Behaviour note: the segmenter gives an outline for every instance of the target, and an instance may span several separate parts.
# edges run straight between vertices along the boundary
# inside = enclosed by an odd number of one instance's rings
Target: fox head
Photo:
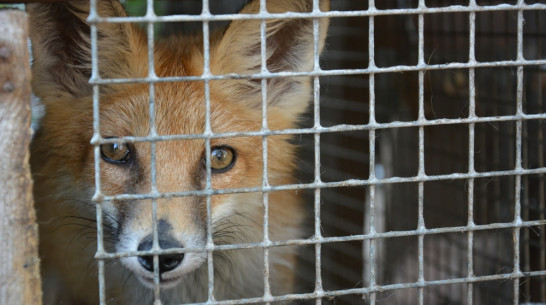
[[[77,197],[78,207],[70,207],[71,211],[93,218],[95,212],[91,197],[95,190],[94,146],[90,144],[93,133],[93,87],[88,83],[91,73],[90,25],[86,21],[89,10],[86,0],[51,4],[29,4],[28,9],[32,16],[31,35],[33,54],[33,91],[44,103],[46,113],[33,144],[33,165],[36,176],[49,176],[47,190],[59,197]],[[272,130],[293,128],[310,103],[310,77],[273,77],[266,80],[267,92],[262,93],[262,79],[223,78],[209,81],[207,89],[203,81],[157,82],[153,87],[154,110],[153,125],[150,120],[150,84],[107,84],[99,86],[99,122],[101,138],[144,137],[154,132],[158,135],[203,134],[206,129],[206,94],[210,99],[210,128],[213,133],[253,131],[262,131],[262,100],[265,95],[267,111],[267,129]],[[212,189],[261,187],[263,183],[263,137],[242,136],[210,139],[210,156],[207,164],[205,139],[154,141],[156,190],[163,193],[206,189],[208,171]],[[324,18],[319,21],[318,44],[314,42],[313,19],[287,19],[266,19],[265,65],[269,72],[292,71],[299,72],[313,70],[315,47],[319,53],[324,45],[328,21]],[[147,194],[153,191],[151,142],[114,142],[100,145],[100,190],[104,195],[133,194]],[[97,27],[98,74],[102,78],[143,78],[149,74],[146,32],[130,23],[99,23]],[[210,34],[209,65],[211,75],[238,74],[246,75],[262,72],[260,20],[234,20],[224,31]],[[207,208],[205,196],[184,196],[157,199],[157,229],[159,246],[163,249],[205,247],[207,240]],[[149,251],[153,244],[152,200],[115,200],[102,203],[105,215],[105,233],[112,235],[112,251]],[[157,76],[199,76],[204,74],[204,55],[202,34],[191,37],[172,37],[154,42],[153,69]],[[246,233],[248,240],[261,240],[262,209],[262,193],[218,194],[211,197],[213,237],[216,244],[237,242],[237,238],[222,231],[233,218],[244,214],[256,226]],[[294,148],[288,135],[267,136],[267,184],[274,185],[293,183],[292,173],[295,167]],[[206,259],[206,252],[189,252],[159,256],[160,285],[164,288],[174,287],[184,275],[200,267]],[[297,226],[296,201],[271,193],[270,205],[279,213],[271,213],[271,236]],[[147,286],[153,287],[153,257],[122,257],[122,264],[131,271]],[[312,12],[313,0],[267,0],[267,11],[271,13],[298,12]],[[102,17],[126,16],[123,7],[116,1],[98,0],[97,13]],[[241,14],[257,14],[260,10],[260,0],[253,0],[242,9]],[[320,10],[328,10],[328,1],[320,1]]]

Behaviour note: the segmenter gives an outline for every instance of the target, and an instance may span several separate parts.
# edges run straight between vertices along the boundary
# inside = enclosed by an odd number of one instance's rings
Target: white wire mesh
[[[535,227],[545,229],[545,218],[536,219],[522,218],[521,196],[522,180],[531,175],[543,175],[546,171],[544,166],[531,168],[522,166],[522,132],[524,122],[546,119],[546,112],[526,113],[523,108],[524,98],[524,69],[530,67],[542,67],[546,65],[546,58],[525,59],[523,39],[524,13],[531,11],[546,11],[546,3],[528,4],[521,0],[516,3],[483,6],[472,0],[466,5],[431,7],[422,0],[413,8],[377,9],[374,0],[369,0],[367,9],[361,10],[321,12],[315,0],[312,13],[270,14],[265,9],[266,0],[261,0],[261,13],[253,15],[233,14],[214,15],[210,13],[208,0],[203,0],[203,14],[158,16],[154,13],[153,0],[147,0],[146,14],[141,17],[106,17],[96,15],[96,0],[91,0],[90,16],[93,73],[90,82],[93,86],[94,126],[95,163],[98,243],[97,253],[101,304],[106,304],[104,271],[106,260],[139,255],[154,255],[155,304],[160,304],[158,254],[206,252],[209,282],[207,304],[238,304],[284,302],[291,300],[316,300],[317,305],[330,298],[346,295],[360,295],[370,304],[380,303],[379,294],[389,291],[418,289],[417,304],[426,304],[425,288],[458,284],[466,285],[466,304],[474,304],[473,283],[511,280],[513,284],[513,304],[520,304],[520,279],[545,278],[546,270],[522,270],[520,249],[522,228]],[[209,23],[216,21],[228,21],[242,19],[261,19],[261,40],[262,68],[260,73],[245,75],[231,74],[214,76],[210,71]],[[149,71],[147,78],[131,79],[102,79],[98,73],[97,24],[105,22],[120,23],[145,23],[148,40]],[[261,80],[262,96],[262,128],[258,131],[212,133],[210,122],[210,99],[209,82],[216,80],[241,78]],[[149,83],[151,130],[149,136],[110,139],[101,137],[99,122],[100,85],[126,83]],[[206,125],[204,134],[158,135],[154,127],[154,87],[158,82],[204,82],[206,107]],[[101,190],[100,163],[100,145],[121,141],[133,142],[151,142],[152,190],[146,194],[105,195]],[[204,62],[203,74],[198,76],[157,77],[154,70],[154,24],[165,22],[190,22],[202,22]],[[211,139],[243,136],[262,137],[263,181],[262,186],[232,189],[213,189],[211,185],[210,157]],[[156,189],[155,160],[155,142],[187,139],[204,139],[206,144],[207,186],[202,190],[161,193]],[[215,245],[212,240],[211,195],[257,192],[263,193],[263,241],[256,243],[225,245]],[[270,72],[266,68],[265,20],[275,18],[312,18],[314,22],[314,69],[309,72]],[[103,202],[133,199],[152,199],[154,224],[153,245],[151,251],[106,252],[103,243]],[[192,248],[161,250],[158,243],[157,222],[157,199],[182,196],[207,196],[207,245],[203,248]],[[324,17],[335,18],[368,18],[368,67],[323,70],[319,64],[318,39],[318,19]],[[215,300],[214,292],[213,251],[262,248],[264,252],[264,297],[235,300]],[[269,131],[267,119],[267,79],[306,75],[313,78],[313,127]],[[369,83],[368,120],[365,124],[337,124],[327,127],[321,125],[321,81],[323,77],[367,75]],[[276,135],[309,135],[313,137],[314,167],[313,182],[272,186],[268,183],[267,138]],[[314,215],[313,236],[306,239],[275,241],[269,239],[268,218],[269,193],[274,191],[309,189],[314,191]],[[368,132],[369,173],[367,178],[323,181],[321,174],[324,169],[321,163],[321,136],[345,132]],[[314,245],[314,291],[280,296],[271,295],[268,256],[271,247]],[[321,229],[323,190],[342,187],[367,187],[368,195],[365,220],[367,226],[362,233],[348,236],[323,236]],[[468,52],[468,61],[430,64],[425,54],[425,16],[448,13],[468,13],[469,49],[457,52]],[[413,65],[397,65],[382,67],[376,65],[376,17],[395,16],[415,16],[417,20],[417,63]],[[468,76],[468,115],[464,117],[431,119],[425,116],[425,94],[427,72],[465,70]],[[379,122],[376,118],[376,78],[384,74],[418,72],[418,113],[416,120]],[[435,174],[426,174],[425,128],[450,125],[468,126],[468,165],[466,171]],[[476,36],[476,14],[486,12],[513,12],[517,19],[517,57],[512,60],[478,61],[475,54]],[[415,127],[418,131],[417,174],[405,177],[386,177],[377,173],[376,140],[381,131]],[[517,88],[515,115],[478,116],[476,112],[476,69],[507,67],[515,69]],[[467,186],[467,222],[463,225],[430,228],[425,221],[425,183],[439,181],[464,181]],[[365,266],[362,276],[364,285],[352,288],[329,290],[323,286],[322,270],[326,267],[322,261],[321,247],[326,244],[360,241],[365,245],[362,255]],[[513,122],[515,126],[515,141],[514,168],[490,171],[476,171],[475,152],[476,125]],[[430,280],[425,276],[426,237],[451,233],[463,233],[466,237],[466,276]],[[486,224],[476,224],[474,217],[475,181],[482,178],[514,177],[513,220]],[[382,186],[415,183],[417,187],[418,219],[416,228],[409,230],[392,230],[376,229],[383,200],[376,200]],[[417,237],[417,276],[415,280],[398,283],[383,283],[378,280],[381,262],[379,241],[402,237]],[[513,241],[513,267],[511,271],[488,275],[476,275],[474,268],[475,233],[501,230],[511,230]]]

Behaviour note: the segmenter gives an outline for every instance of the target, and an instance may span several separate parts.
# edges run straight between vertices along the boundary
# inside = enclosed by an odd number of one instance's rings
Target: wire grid
[[[473,304],[473,288],[475,283],[502,280],[513,280],[513,304],[520,304],[520,278],[546,277],[546,270],[522,271],[520,247],[522,228],[545,226],[545,219],[530,220],[521,216],[521,181],[532,175],[544,175],[546,167],[526,168],[522,166],[522,150],[523,124],[530,121],[546,119],[546,112],[524,113],[523,108],[523,86],[524,68],[546,66],[546,59],[525,59],[523,47],[523,12],[546,10],[546,5],[541,3],[527,4],[521,0],[514,4],[482,6],[472,0],[466,5],[430,7],[424,0],[420,0],[414,8],[377,9],[374,0],[369,0],[367,8],[361,10],[320,12],[317,0],[313,0],[314,10],[310,13],[269,14],[265,9],[265,0],[260,0],[261,12],[255,15],[228,14],[211,15],[208,0],[203,0],[203,12],[200,16],[188,15],[158,16],[154,13],[152,0],[147,1],[146,16],[117,18],[98,16],[95,9],[97,0],[92,0],[89,20],[91,27],[93,104],[94,108],[94,136],[91,143],[95,145],[96,191],[94,199],[97,203],[99,285],[101,294],[101,304],[105,304],[104,260],[139,255],[154,255],[154,272],[156,304],[160,304],[159,291],[158,254],[208,252],[209,298],[205,304],[240,304],[297,300],[316,300],[317,305],[327,298],[346,295],[361,295],[371,304],[379,303],[378,294],[388,291],[416,289],[418,293],[418,304],[425,304],[424,288],[456,284],[467,285],[466,304]],[[204,47],[204,73],[200,76],[157,77],[150,63],[148,77],[140,79],[102,79],[98,73],[97,42],[96,24],[103,22],[142,22],[147,24],[149,62],[153,64],[154,22],[200,21],[203,25]],[[153,125],[149,137],[102,138],[99,131],[99,86],[107,84],[130,83],[149,83],[150,119],[154,118],[154,83],[174,81],[204,81],[207,113],[205,133],[201,134],[157,136]],[[262,71],[249,75],[211,75],[209,67],[209,22],[237,19],[261,19]],[[262,86],[262,130],[253,132],[212,133],[210,126],[210,102],[209,81],[235,78],[260,79]],[[152,191],[147,194],[126,194],[107,196],[101,193],[100,162],[100,145],[121,140],[131,142],[150,141],[152,156]],[[234,137],[254,136],[262,137],[263,153],[263,185],[259,187],[232,189],[212,189],[210,178],[210,139]],[[262,191],[264,208],[264,237],[263,242],[239,245],[213,245],[211,231],[211,195]],[[152,199],[154,215],[154,243],[151,251],[136,251],[110,254],[104,250],[102,226],[102,203],[129,199]],[[207,181],[205,189],[180,192],[158,193],[155,181],[155,142],[181,139],[205,139],[207,162]],[[314,67],[311,72],[268,72],[265,63],[265,20],[273,18],[314,18],[314,36],[315,40]],[[156,226],[157,199],[176,196],[207,196],[207,248],[190,248],[160,251]],[[368,63],[366,68],[322,70],[319,64],[318,44],[318,17],[342,18],[351,17],[368,17]],[[264,251],[264,294],[261,298],[221,301],[214,300],[213,251],[262,247]],[[308,76],[313,78],[313,127],[271,131],[267,128],[266,79],[290,76]],[[321,124],[320,105],[320,89],[321,77],[367,75],[369,90],[368,122],[361,124],[339,124],[326,127]],[[286,135],[309,135],[313,137],[314,177],[311,183],[272,186],[267,183],[267,136]],[[309,189],[314,191],[314,236],[307,239],[272,241],[268,238],[268,195],[271,191]],[[351,179],[324,181],[321,177],[321,136],[354,131],[368,132],[369,172],[367,179]],[[267,261],[269,248],[289,245],[314,245],[314,292],[272,296],[269,286],[269,265]],[[425,16],[444,13],[468,13],[469,37],[468,62],[428,63],[425,54]],[[365,217],[366,231],[348,236],[323,236],[321,230],[321,213],[322,191],[342,187],[367,187],[368,191]],[[381,67],[376,66],[375,18],[391,15],[407,15],[417,17],[418,64]],[[425,74],[437,70],[462,70],[468,72],[468,116],[459,118],[428,119],[425,113]],[[451,125],[468,126],[468,166],[465,171],[430,175],[425,172],[425,128]],[[378,122],[376,116],[376,79],[383,74],[395,72],[416,72],[418,76],[418,115],[416,120]],[[499,11],[512,12],[517,15],[517,58],[512,60],[478,61],[475,54],[476,13]],[[517,71],[516,115],[480,116],[476,115],[476,90],[475,86],[476,68],[513,67]],[[376,138],[381,131],[415,127],[418,131],[418,174],[406,177],[386,177],[376,172]],[[366,265],[363,271],[363,284],[356,288],[329,290],[323,287],[321,272],[324,267],[321,261],[321,247],[326,244],[359,241],[367,244],[362,254]],[[467,185],[467,222],[462,225],[434,228],[427,227],[424,216],[424,184],[439,181],[464,181]],[[515,151],[513,168],[493,171],[476,171],[475,141],[477,124],[492,123],[515,122]],[[425,237],[462,232],[466,234],[467,262],[466,276],[428,281],[425,276]],[[380,216],[381,202],[377,202],[378,187],[415,183],[418,190],[418,228],[407,230],[382,231],[376,228]],[[385,285],[378,282],[378,242],[389,238],[416,237],[418,253],[417,280]],[[514,218],[510,221],[487,224],[476,224],[474,216],[475,181],[480,178],[513,177],[513,200]],[[513,268],[511,272],[502,272],[492,275],[474,275],[474,234],[502,229],[511,231],[513,241]]]

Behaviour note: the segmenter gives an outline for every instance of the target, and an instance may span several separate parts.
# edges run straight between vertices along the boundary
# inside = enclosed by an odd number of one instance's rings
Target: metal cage
[[[108,18],[97,15],[93,0],[90,13],[93,74],[90,81],[94,89],[94,131],[98,243],[99,280],[102,304],[106,304],[104,275],[105,261],[142,253],[108,253],[103,246],[102,203],[116,199],[151,198],[156,212],[156,199],[168,196],[207,196],[207,212],[211,213],[211,195],[236,192],[268,192],[291,189],[306,190],[309,203],[309,235],[307,239],[273,242],[265,235],[263,242],[249,245],[213,245],[210,217],[208,223],[208,246],[204,249],[185,249],[208,252],[209,284],[209,301],[202,304],[241,304],[297,301],[322,304],[546,304],[545,174],[546,90],[546,2],[540,1],[506,0],[462,0],[458,1],[412,0],[372,1],[332,0],[330,12],[320,12],[317,0],[311,13],[240,15],[235,13],[241,2],[191,1],[193,12],[175,11],[159,16],[154,11],[154,1],[148,0],[145,15],[140,17]],[[209,81],[242,77],[258,79],[292,76],[312,76],[314,101],[307,118],[298,129],[270,131],[264,118],[262,131],[224,134],[212,134],[208,115],[205,134],[159,136],[152,131],[149,137],[123,139],[127,141],[150,141],[153,161],[156,141],[204,139],[208,153],[212,137],[262,136],[265,161],[268,135],[297,134],[302,148],[300,184],[240,189],[212,190],[209,170],[206,190],[161,194],[153,187],[151,193],[141,195],[127,194],[108,196],[101,192],[100,145],[109,142],[99,132],[99,87],[105,84],[139,82],[149,83],[150,117],[154,118],[154,84],[166,81],[201,81],[205,84],[206,106],[210,112]],[[209,68],[209,36],[212,22],[237,19],[308,18],[329,17],[331,22],[325,53],[321,60],[315,51],[315,68],[309,73],[271,73],[266,70],[254,75],[211,75]],[[138,22],[146,25],[149,61],[153,62],[155,23],[195,22],[204,37],[204,74],[199,76],[156,78],[151,63],[148,77],[141,79],[102,79],[97,72],[97,24],[104,22]],[[265,258],[270,248],[287,245],[302,247],[298,271],[301,287],[294,294],[272,297],[267,284],[263,297],[250,299],[214,300],[212,260],[214,251],[250,247],[263,248]],[[157,258],[161,251],[151,251],[155,258],[155,282],[159,281]],[[268,262],[264,266],[265,284],[269,281]],[[156,284],[156,304],[161,304],[159,289]],[[210,13],[221,6],[226,10],[220,14]]]

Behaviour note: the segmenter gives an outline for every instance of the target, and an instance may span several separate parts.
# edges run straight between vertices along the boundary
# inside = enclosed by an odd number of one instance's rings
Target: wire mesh
[[[542,231],[545,225],[544,188],[544,134],[546,75],[545,21],[546,4],[539,1],[408,1],[332,1],[332,11],[321,13],[315,0],[312,13],[267,13],[265,0],[260,0],[261,8],[259,14],[212,14],[209,1],[203,0],[201,14],[156,15],[152,0],[147,0],[146,13],[140,17],[104,17],[96,13],[96,0],[92,0],[90,14],[93,73],[90,82],[93,86],[95,160],[98,243],[100,302],[106,305],[105,261],[124,257],[154,255],[155,304],[160,304],[158,255],[175,253],[207,252],[208,300],[200,304],[239,304],[302,301],[330,304],[404,304],[507,304],[546,303],[546,247]],[[204,82],[206,113],[205,132],[201,134],[157,135],[152,120],[150,134],[145,137],[104,138],[100,133],[100,87],[107,84],[149,83],[149,118],[154,118],[154,85],[164,82]],[[98,74],[97,25],[102,23],[145,23],[147,33],[149,69],[147,78],[105,79]],[[216,21],[261,19],[261,72],[253,74],[212,75],[210,69],[210,24]],[[251,79],[260,81],[262,98],[262,127],[257,131],[213,133],[210,124],[210,82],[224,79]],[[203,75],[158,77],[154,71],[154,24],[177,22],[202,22],[204,60]],[[101,191],[100,144],[120,142],[151,142],[152,188],[149,193],[106,195]],[[210,161],[211,139],[243,136],[262,137],[262,186],[231,189],[212,189]],[[269,72],[266,67],[265,21],[276,18],[310,18],[314,20],[314,68],[308,72]],[[212,238],[211,197],[215,195],[252,192],[263,193],[263,241],[255,243],[215,245]],[[149,251],[106,252],[103,243],[103,203],[130,199],[151,199],[154,207],[153,248]],[[162,250],[158,244],[156,199],[205,195],[207,199],[207,247]],[[205,189],[160,193],[155,186],[155,142],[202,139],[206,142],[206,185]],[[213,252],[249,248],[264,249],[264,294],[260,297],[232,300],[215,300]],[[295,76],[312,77],[313,107],[300,129],[269,130],[267,118],[267,80]],[[312,207],[307,211],[313,220],[309,227],[311,238],[273,241],[269,237],[268,218],[269,194],[281,190],[307,190]],[[268,137],[295,134],[303,144],[302,184],[270,185],[268,181]],[[299,267],[301,289],[289,295],[273,295],[270,286],[269,250],[281,246],[297,246],[305,248]],[[327,50],[320,62],[318,48],[318,18],[331,18]]]

